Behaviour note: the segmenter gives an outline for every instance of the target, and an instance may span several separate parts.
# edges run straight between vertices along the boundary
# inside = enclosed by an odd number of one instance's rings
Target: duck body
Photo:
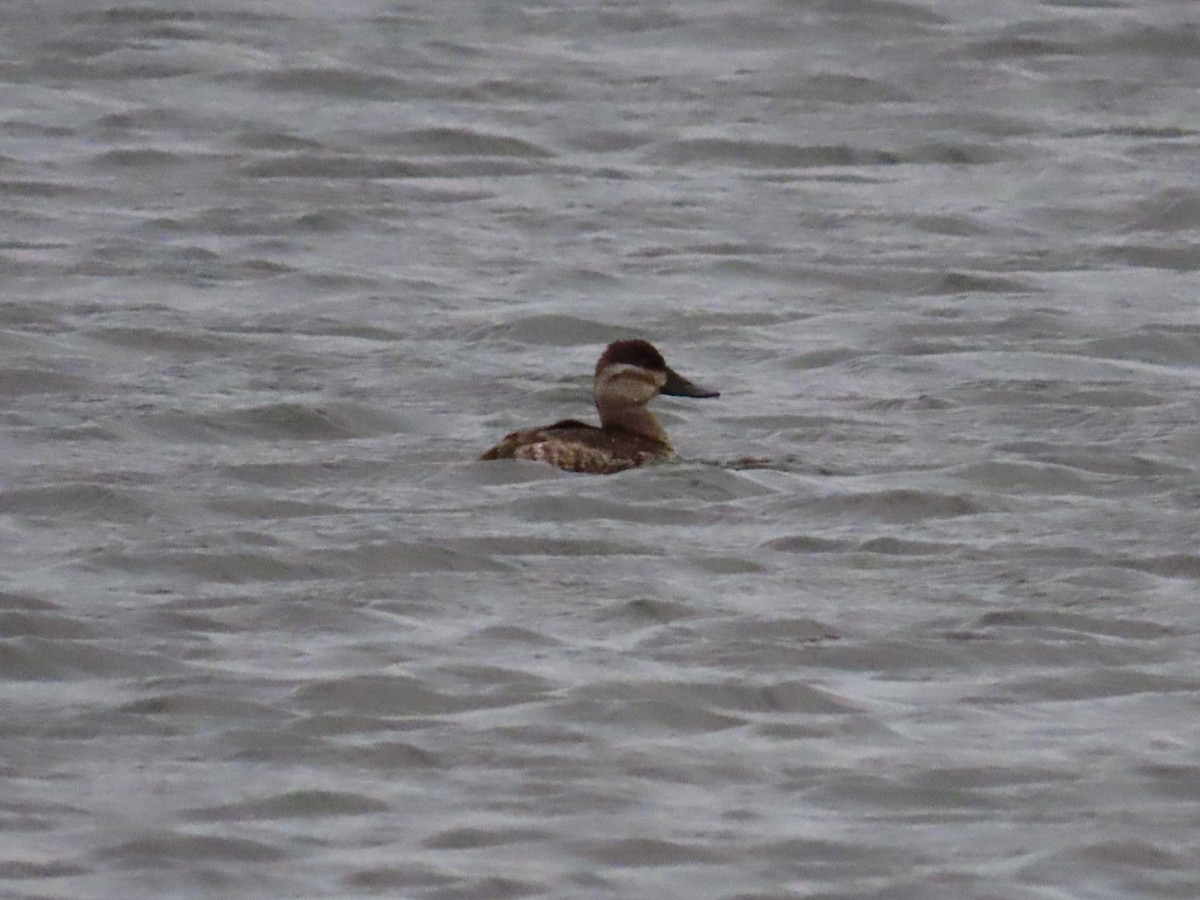
[[[665,432],[645,406],[660,393],[676,396],[717,397],[718,392],[699,387],[668,368],[657,348],[643,340],[625,340],[609,344],[597,364],[594,379],[594,396],[601,423],[598,427],[570,418],[547,426],[512,432],[481,456],[482,460],[519,459],[547,462],[564,470],[592,474],[610,474],[674,456],[674,450]]]
[[[674,454],[670,444],[631,432],[594,426],[576,420],[568,419],[543,427],[512,432],[498,444],[483,454],[482,460],[505,459],[521,459],[546,462],[564,470],[592,474],[611,474],[655,460],[669,458]]]

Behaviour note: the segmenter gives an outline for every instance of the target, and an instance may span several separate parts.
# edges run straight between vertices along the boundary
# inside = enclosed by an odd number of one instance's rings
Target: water
[[[1190,898],[1200,894],[1200,643],[1196,635],[1200,326],[1194,293],[1200,261],[1200,17],[1183,2],[819,2],[646,4],[150,3],[125,6],[51,1],[8,4],[0,70],[0,284],[0,678],[0,895],[18,897],[501,897]],[[589,414],[590,366],[610,338],[651,338],[682,373],[722,390],[720,400],[658,402],[681,461],[601,479],[474,458],[509,429]]]

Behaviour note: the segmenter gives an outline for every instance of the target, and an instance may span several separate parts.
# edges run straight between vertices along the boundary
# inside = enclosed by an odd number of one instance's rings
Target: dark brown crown
[[[667,368],[665,361],[660,352],[649,342],[640,339],[619,340],[609,344],[597,364],[597,371],[609,365],[626,364],[653,371],[666,372]]]

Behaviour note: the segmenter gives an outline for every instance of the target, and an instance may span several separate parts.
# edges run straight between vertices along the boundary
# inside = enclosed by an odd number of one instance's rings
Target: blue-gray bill
[[[712,398],[720,396],[718,391],[700,386],[683,377],[668,366],[666,370],[667,379],[660,391],[661,394],[675,396],[698,398]]]

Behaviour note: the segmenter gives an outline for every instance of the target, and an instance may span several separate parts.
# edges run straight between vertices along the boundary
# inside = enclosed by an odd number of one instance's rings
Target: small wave
[[[246,838],[232,838],[176,832],[167,832],[127,841],[97,853],[101,858],[139,867],[149,865],[158,867],[173,861],[189,865],[252,862],[274,862],[287,858],[286,852],[270,844]]]
[[[484,829],[477,827],[456,827],[435,833],[422,841],[422,845],[433,849],[464,850],[502,846],[531,841],[544,841],[552,836],[549,832],[537,829],[507,828]]]
[[[774,538],[761,545],[768,549],[791,553],[834,553],[847,551],[851,545],[850,541],[824,538],[808,535],[794,535]]]
[[[6,368],[0,370],[0,395],[15,396],[33,394],[47,394],[81,392],[99,388],[96,384],[82,377],[44,369]]]
[[[683,866],[700,863],[709,864],[728,862],[733,858],[728,854],[714,849],[708,844],[694,843],[647,838],[630,837],[582,844],[578,849],[579,854],[595,863],[616,869],[635,867],[666,867]]]
[[[1190,62],[1200,57],[1200,31],[1193,24],[1189,27],[1169,29],[1155,26],[1144,26],[1127,28],[1118,33],[1109,35],[1097,42],[1097,49],[1103,52],[1113,53],[1123,57],[1127,55],[1140,56],[1176,58]]]
[[[0,491],[0,512],[13,513],[32,517],[61,516],[109,521],[144,521],[153,508],[143,490],[100,483],[69,483],[44,485]]]
[[[1056,464],[1008,461],[994,461],[965,466],[957,470],[957,476],[977,486],[1006,493],[1032,493],[1042,495],[1098,495],[1107,492],[1107,479],[1094,477],[1084,477],[1079,470]]]
[[[598,710],[611,705],[637,707],[647,711],[654,709],[666,714],[672,728],[701,729],[727,727],[748,717],[781,715],[846,713],[858,711],[829,693],[805,682],[785,681],[758,683],[662,681],[640,682],[618,681],[584,687],[571,692],[568,703],[581,703]]]
[[[172,575],[217,584],[235,584],[259,582],[288,582],[317,580],[346,574],[342,570],[328,565],[319,565],[308,558],[294,559],[283,553],[269,553],[258,550],[224,550],[184,551],[160,549],[120,550],[112,549],[90,554],[85,561],[85,567],[92,571],[106,570],[134,575],[153,576]]]
[[[0,196],[45,199],[82,196],[88,193],[87,189],[78,185],[40,180],[22,180],[8,179],[0,181]],[[58,246],[56,243],[45,246]]]
[[[1162,577],[1173,578],[1200,579],[1200,556],[1189,553],[1179,553],[1166,555],[1117,560],[1114,564]]]
[[[37,860],[28,860],[8,858],[0,862],[0,880],[36,880],[44,882],[48,879],[71,878],[88,875],[88,868],[68,863]]]
[[[491,327],[488,331],[489,336],[522,344],[536,344],[558,346],[573,346],[586,345],[600,348],[620,335],[621,327],[591,319],[561,314],[536,314],[520,318],[514,321]]]
[[[776,85],[781,94],[789,94],[811,101],[846,104],[911,102],[914,98],[910,94],[900,90],[894,85],[864,76],[839,73],[821,73],[807,77],[793,85]]]
[[[1048,610],[1009,609],[986,613],[975,620],[969,627],[979,629],[995,629],[1004,628],[1037,630],[1043,629],[1049,632],[1070,632],[1104,638],[1119,638],[1131,640],[1156,640],[1175,633],[1174,629],[1152,621],[1101,617],[1082,613]]]
[[[314,712],[382,715],[391,717],[450,715],[472,710],[491,709],[527,703],[543,699],[549,691],[549,685],[524,673],[509,673],[509,677],[495,681],[491,686],[475,684],[459,693],[452,693],[432,688],[426,680],[411,676],[393,675],[361,675],[315,681],[300,688],[294,694],[294,701],[303,708]]]
[[[237,822],[256,819],[267,819],[271,820],[372,814],[387,811],[390,807],[385,803],[373,797],[351,792],[322,790],[293,790],[265,798],[200,809],[190,814],[190,818],[207,821],[232,821]]]
[[[665,624],[694,617],[698,614],[692,606],[675,601],[651,598],[639,598],[632,600],[621,600],[601,609],[597,616],[600,621],[610,621],[627,622],[637,626],[644,626],[650,624]]]
[[[279,156],[247,163],[240,168],[245,176],[255,178],[318,178],[341,179],[400,179],[430,177],[442,174],[436,167],[395,159],[345,155],[315,154],[307,152]]]
[[[181,165],[191,161],[188,155],[154,148],[119,148],[98,153],[93,159],[94,164],[102,168],[147,170],[148,168]]]
[[[1160,244],[1132,244],[1112,245],[1097,249],[1097,256],[1109,262],[1138,267],[1186,272],[1200,270],[1200,244],[1192,243],[1177,244],[1173,246]]]
[[[347,875],[344,880],[346,886],[354,890],[383,891],[415,890],[423,888],[443,888],[448,892],[453,884],[455,891],[462,894],[462,879],[421,863],[406,862],[398,866],[380,866],[360,869]],[[496,893],[494,883],[492,893],[467,891],[467,895],[490,896],[519,896],[536,893],[531,886],[518,883],[511,885],[516,888],[515,893]]]
[[[418,542],[391,540],[363,543],[348,549],[322,551],[316,558],[324,566],[365,578],[386,576],[391,577],[419,572],[454,572],[495,571],[508,569],[507,563],[493,559],[491,555],[475,547],[470,538],[462,540],[459,547]]]
[[[735,642],[742,643],[751,643],[785,650],[839,639],[839,635],[826,623],[811,618],[790,616],[780,617],[741,618],[712,624],[708,631],[715,642],[722,644]]]
[[[76,640],[95,636],[95,630],[80,619],[43,610],[24,610],[4,608],[3,598],[0,598],[0,639],[23,637],[35,637],[53,640]]]
[[[221,694],[201,694],[177,692],[144,697],[120,707],[120,712],[139,716],[166,716],[177,717],[188,716],[207,719],[221,718],[230,720],[277,719],[283,718],[276,708],[270,705]]]
[[[1127,227],[1127,231],[1190,231],[1200,227],[1200,191],[1177,187],[1162,191],[1141,203],[1137,214]]]
[[[236,345],[228,335],[198,333],[194,330],[173,330],[149,327],[124,327],[112,326],[89,331],[90,336],[119,347],[133,349],[144,352],[192,354],[204,357],[216,354],[229,352]],[[237,349],[248,349],[243,346]]]
[[[680,165],[712,163],[772,169],[791,169],[796,168],[886,166],[905,163],[926,165],[935,164],[973,165],[991,163],[1012,157],[1015,151],[990,145],[932,143],[895,150],[856,147],[848,145],[802,145],[772,142],[711,138],[679,141],[663,145],[649,152],[647,162]]]
[[[435,128],[410,131],[391,137],[389,141],[410,152],[416,152],[437,156],[461,155],[507,157],[530,159],[546,158],[553,155],[549,150],[530,141],[505,135],[500,135],[469,128]]]
[[[204,440],[223,441],[233,436],[266,441],[284,440],[339,441],[390,433],[398,429],[395,420],[377,408],[342,404],[335,410],[295,403],[275,403],[262,406],[199,414],[189,414],[177,411],[152,413],[139,420],[139,425],[163,438],[185,441]]]
[[[858,519],[896,523],[914,522],[930,518],[948,518],[973,515],[985,512],[989,507],[971,496],[924,490],[899,488],[857,493],[833,494],[803,500],[803,507],[809,515],[840,517],[850,516]]]
[[[1177,329],[1153,329],[1147,328],[1135,333],[1118,337],[1101,338],[1084,343],[1081,348],[1087,355],[1109,359],[1124,360],[1133,359],[1156,364],[1172,366],[1200,366],[1200,329],[1188,331]]]
[[[0,678],[16,680],[67,680],[81,678],[125,678],[159,676],[176,673],[179,665],[176,661],[148,653],[140,653],[124,648],[116,650],[82,640],[51,638],[36,636],[23,636],[0,641]]]
[[[1200,689],[1200,681],[1195,678],[1161,675],[1120,667],[1102,667],[1094,666],[1079,666],[1077,671],[1060,674],[1041,674],[1035,678],[1021,678],[998,684],[976,699],[985,701],[1014,702],[1072,702],[1084,700],[1119,698],[1135,695],[1194,694]]]
[[[885,27],[892,28],[905,25],[943,26],[953,21],[946,16],[926,6],[895,0],[818,0],[810,5],[823,14],[849,19],[863,19],[872,23],[881,22],[885,23]]]
[[[1157,459],[1129,454],[1124,446],[1095,446],[1088,448],[1060,447],[1042,442],[1016,442],[997,446],[998,450],[1019,455],[1034,462],[1068,467],[1099,475],[1128,476],[1143,478],[1167,475],[1181,475],[1189,471],[1183,467]],[[1138,406],[1142,403],[1105,403],[1119,409],[1126,405]]]
[[[729,164],[767,168],[791,168],[836,167],[895,164],[900,161],[896,154],[883,151],[858,149],[847,145],[813,146],[757,141],[744,141],[716,138],[677,141],[663,145],[651,151],[647,157],[647,162],[675,165],[687,165],[699,163]]]
[[[260,89],[281,93],[305,93],[337,98],[347,98],[357,101],[365,99],[393,99],[406,97],[412,91],[405,81],[395,76],[354,69],[330,67],[295,67],[257,73],[249,77]],[[223,78],[243,78],[248,76],[236,75]]]
[[[1039,290],[1034,283],[1028,280],[988,274],[950,271],[933,273],[923,293],[934,295],[950,295],[980,293],[1025,294],[1035,293]]]
[[[959,545],[922,541],[907,540],[893,537],[877,537],[862,541],[853,548],[855,552],[878,554],[893,556],[931,556],[945,559],[953,556],[961,549]]]

